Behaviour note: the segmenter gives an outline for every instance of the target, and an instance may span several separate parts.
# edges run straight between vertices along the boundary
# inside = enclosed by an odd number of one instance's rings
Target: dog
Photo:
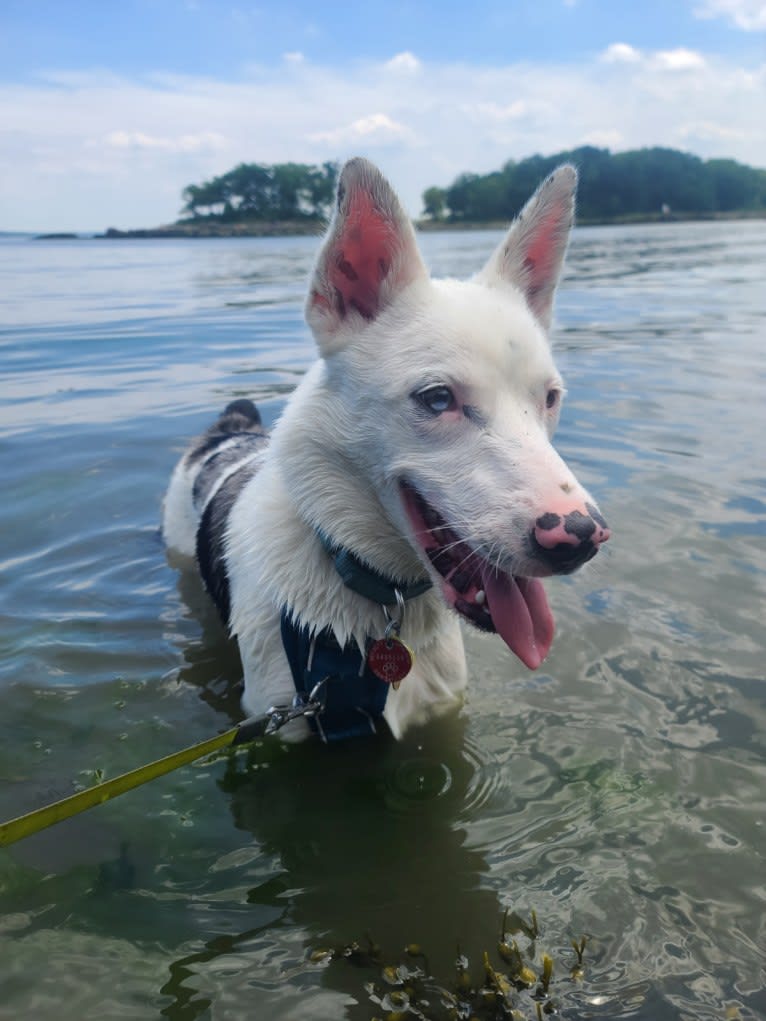
[[[269,436],[252,401],[234,400],[209,430],[192,443],[173,473],[162,511],[167,547],[196,561],[204,582],[239,647],[244,671],[243,711],[251,718],[279,707],[303,706],[282,736],[301,737],[312,727],[328,741],[369,733],[383,719],[394,737],[461,702],[468,676],[459,620],[499,636],[528,669],[538,668],[550,649],[555,625],[541,578],[571,573],[593,557],[611,534],[601,511],[551,445],[565,391],[548,342],[553,302],[572,225],[577,177],[574,167],[563,164],[536,190],[480,273],[468,281],[430,278],[419,251],[414,230],[391,186],[374,165],[356,157],[340,173],[334,210],[313,273],[305,310],[319,353]]]

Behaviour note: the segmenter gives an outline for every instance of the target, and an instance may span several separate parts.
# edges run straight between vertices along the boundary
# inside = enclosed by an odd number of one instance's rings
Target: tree
[[[271,165],[244,162],[226,173],[200,185],[191,184],[184,189],[182,196],[185,202],[182,213],[196,218],[215,219],[224,221],[253,219],[260,220],[287,220],[316,219],[326,216],[334,196],[338,171],[337,164],[327,162],[319,166],[291,163]]]
[[[449,210],[447,222],[483,222],[509,219],[517,214],[538,184],[561,162],[573,162],[579,170],[578,213],[582,219],[601,220],[634,216],[658,216],[666,205],[674,212],[694,215],[745,210],[766,211],[766,171],[742,165],[732,160],[702,160],[694,155],[671,149],[655,147],[616,154],[590,145],[545,157],[536,155],[520,161],[509,160],[500,170],[484,175],[463,172],[447,189],[429,188],[423,194],[427,214],[433,215],[429,205],[443,195]]]
[[[446,212],[446,190],[436,187],[431,187],[424,191],[422,197],[425,215],[436,221],[440,221],[444,219]]]
[[[726,212],[745,207],[755,209],[766,209],[766,171],[745,166],[729,159],[708,160],[707,166],[710,170],[716,210]]]

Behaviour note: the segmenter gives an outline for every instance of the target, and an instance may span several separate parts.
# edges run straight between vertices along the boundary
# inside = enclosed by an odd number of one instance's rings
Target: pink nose
[[[569,573],[594,556],[602,543],[609,539],[610,531],[605,520],[596,507],[589,503],[582,507],[576,507],[565,513],[546,512],[537,519],[532,534],[532,542],[536,557],[557,573]]]

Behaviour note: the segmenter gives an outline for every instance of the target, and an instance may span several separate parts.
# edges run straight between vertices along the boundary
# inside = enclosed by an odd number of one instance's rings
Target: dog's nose
[[[596,507],[587,502],[584,507],[575,508],[564,514],[548,512],[538,517],[531,534],[531,541],[535,556],[555,573],[570,573],[595,556],[601,544],[609,539],[610,531],[605,520]]]

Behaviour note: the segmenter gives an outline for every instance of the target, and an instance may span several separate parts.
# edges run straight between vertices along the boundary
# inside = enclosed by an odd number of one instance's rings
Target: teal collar
[[[336,570],[345,585],[353,591],[372,601],[381,605],[392,605],[397,603],[397,591],[406,601],[424,593],[432,587],[432,582],[428,579],[421,581],[404,583],[385,576],[367,566],[353,553],[347,548],[335,543],[321,530],[317,528],[317,534],[325,550],[333,561]]]

